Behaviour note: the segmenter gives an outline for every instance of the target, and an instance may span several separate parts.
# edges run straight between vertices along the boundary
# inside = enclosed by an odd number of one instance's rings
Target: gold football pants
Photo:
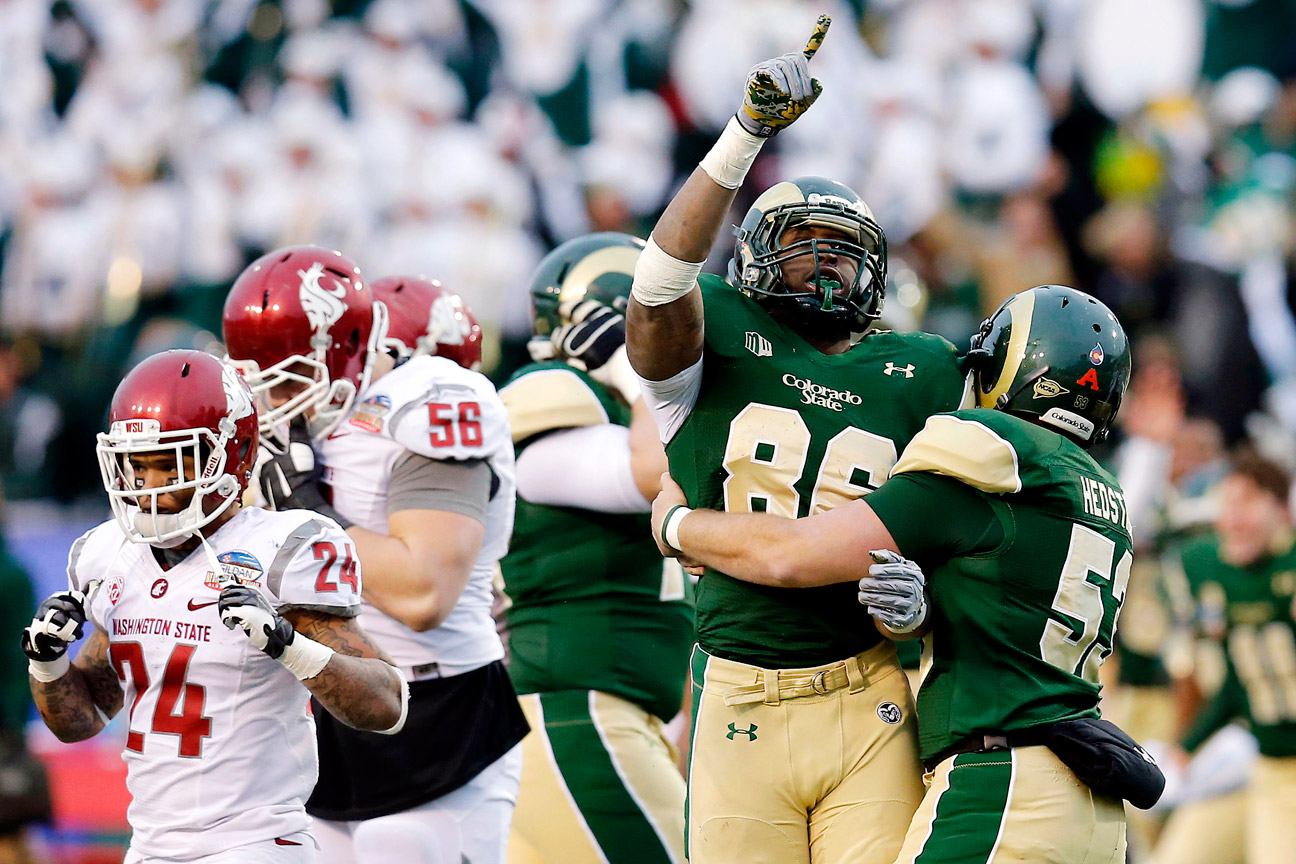
[[[909,821],[922,796],[913,698],[890,641],[845,661],[807,669],[767,670],[715,657],[696,647],[692,658],[694,713],[688,796],[688,856],[691,864],[891,864],[900,847]]]

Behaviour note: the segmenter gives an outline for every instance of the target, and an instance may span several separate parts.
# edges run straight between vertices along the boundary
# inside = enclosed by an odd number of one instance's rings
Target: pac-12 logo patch
[[[876,710],[879,717],[882,721],[890,725],[896,725],[900,723],[902,719],[902,711],[895,703],[887,701],[879,704]]]

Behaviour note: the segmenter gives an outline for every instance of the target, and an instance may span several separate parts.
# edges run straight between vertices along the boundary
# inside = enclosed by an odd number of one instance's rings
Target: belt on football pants
[[[756,670],[756,684],[733,687],[723,694],[725,705],[730,706],[762,702],[775,706],[782,700],[827,694],[848,687],[851,693],[859,692],[867,686],[869,675],[862,661],[856,656],[822,669],[814,670]]]

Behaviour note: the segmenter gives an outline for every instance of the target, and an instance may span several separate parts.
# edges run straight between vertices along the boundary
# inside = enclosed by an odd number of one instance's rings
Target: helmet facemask
[[[737,286],[758,299],[777,301],[793,307],[808,326],[862,333],[881,313],[885,297],[886,271],[886,239],[880,225],[846,201],[812,195],[809,201],[784,204],[765,211],[753,225],[750,216],[735,232],[738,239],[729,277]],[[809,287],[787,285],[782,271],[785,263],[810,255],[814,272]],[[829,255],[855,262],[855,275],[846,286],[820,274]],[[801,226],[830,228],[842,233],[843,237],[808,237],[785,243],[787,232]]]
[[[224,513],[240,496],[240,484],[235,476],[226,472],[227,446],[236,432],[233,420],[222,418],[219,435],[203,427],[161,432],[157,420],[139,419],[115,421],[108,432],[98,434],[96,448],[102,479],[114,516],[130,541],[167,548],[179,545]],[[130,456],[138,454],[158,455],[174,454],[176,479],[162,486],[143,489],[130,463]],[[174,513],[159,511],[159,496],[192,491],[192,497],[184,508]],[[209,499],[214,498],[216,505],[207,511]]]

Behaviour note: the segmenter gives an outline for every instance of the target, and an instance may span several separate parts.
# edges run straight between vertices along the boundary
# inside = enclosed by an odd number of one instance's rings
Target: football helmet
[[[482,348],[482,330],[475,316],[459,294],[445,287],[438,281],[419,276],[395,276],[377,280],[370,285],[376,298],[386,306],[390,321],[387,342],[388,347],[402,357],[433,355],[447,357],[465,368],[475,371],[481,368]]]
[[[533,335],[546,338],[569,322],[560,310],[573,308],[582,299],[597,299],[623,315],[627,308],[636,262],[646,243],[633,235],[616,232],[599,232],[568,240],[554,249],[543,258],[533,275],[529,291],[531,297]]]
[[[312,436],[325,437],[345,418],[357,394],[368,386],[376,359],[383,353],[388,326],[386,308],[374,299],[356,264],[338,252],[312,246],[282,248],[262,256],[246,268],[235,281],[226,300],[223,315],[223,336],[229,356],[246,378],[259,407],[261,432],[287,440],[282,431],[291,419],[313,409],[307,420]],[[292,388],[291,397],[275,405],[271,397],[275,388]]]
[[[761,303],[789,305],[798,313],[798,318],[818,328],[843,329],[861,333],[883,312],[887,277],[887,244],[884,232],[861,197],[846,185],[822,177],[806,176],[774,184],[757,198],[735,231],[736,242],[728,273],[730,283]],[[849,285],[836,285],[836,280],[819,277],[821,263],[826,256],[845,257],[857,263],[856,273]],[[801,256],[813,256],[813,277],[805,287],[785,284],[782,265]],[[832,228],[845,234],[844,238],[807,238],[789,242],[784,239],[788,230],[800,226]]]
[[[1070,436],[1086,448],[1104,439],[1118,410],[1130,378],[1131,357],[1127,336],[1115,315],[1103,303],[1074,288],[1058,285],[1041,285],[1011,296],[985,321],[973,338],[968,358],[973,370],[978,404],[1036,420]]]
[[[103,481],[115,519],[132,541],[162,546],[178,545],[238,501],[250,480],[257,453],[258,435],[257,415],[250,389],[233,365],[197,350],[171,350],[149,357],[130,371],[118,386],[111,402],[108,432],[98,434],[96,448]],[[174,453],[177,475],[173,483],[144,490],[131,465],[132,454]],[[192,490],[192,499],[179,513],[158,512],[158,496]]]

